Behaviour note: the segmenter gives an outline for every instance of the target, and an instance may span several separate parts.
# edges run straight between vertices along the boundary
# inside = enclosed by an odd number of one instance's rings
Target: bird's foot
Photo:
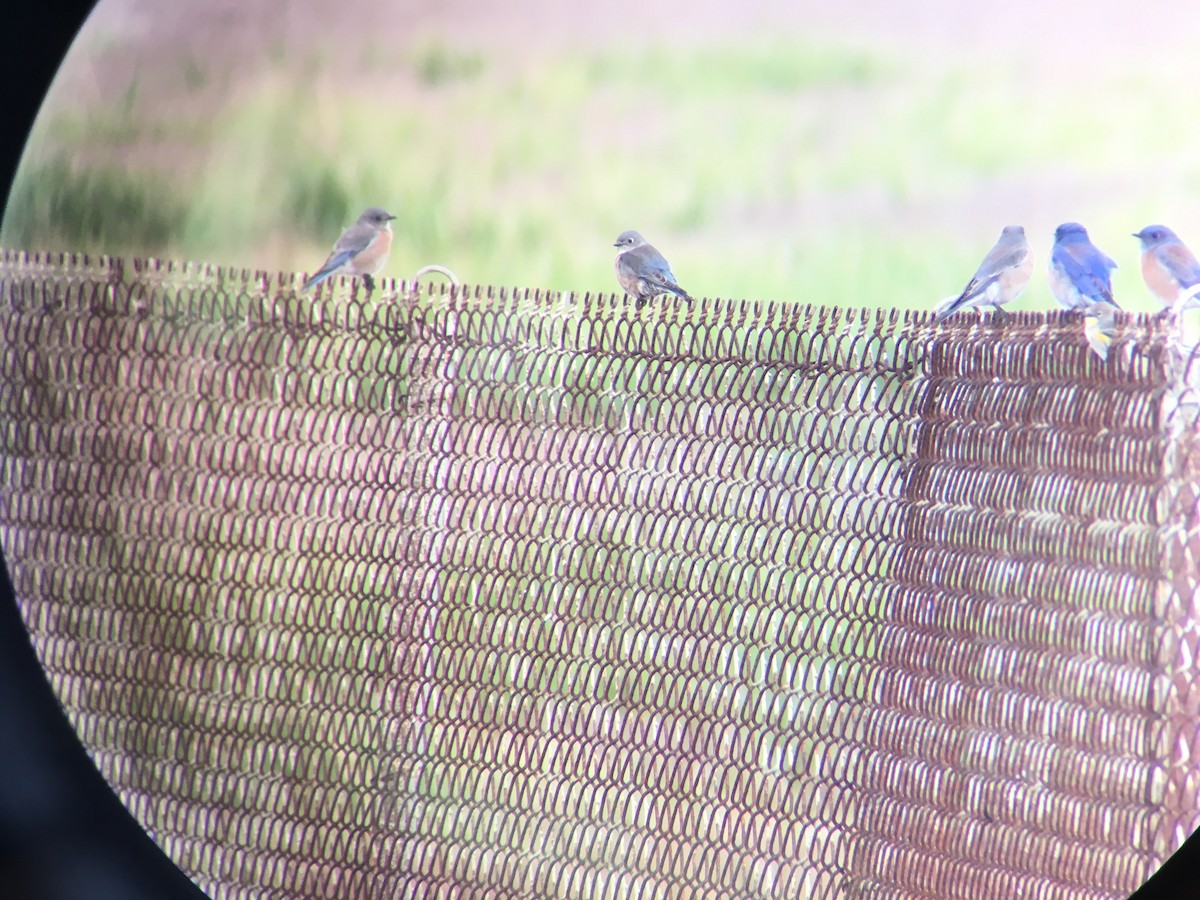
[[[362,277],[368,293],[372,293],[375,289],[375,282],[373,278],[370,274],[364,274]]]

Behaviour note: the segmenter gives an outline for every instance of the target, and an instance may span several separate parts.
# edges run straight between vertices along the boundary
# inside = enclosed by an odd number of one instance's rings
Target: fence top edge
[[[1006,333],[1077,323],[1077,314],[1060,309],[1007,311],[1002,319],[984,320],[965,314],[936,324],[932,310],[883,306],[822,304],[799,299],[714,297],[699,297],[691,304],[667,299],[651,304],[636,314],[645,321],[666,317],[696,322],[701,319],[735,325],[749,325],[772,321],[862,327],[896,326],[956,338],[979,329],[1000,328]],[[67,278],[179,288],[253,286],[255,293],[299,296],[304,274],[185,259],[112,255],[60,250],[29,250],[0,247],[0,278],[27,272],[61,271]],[[573,309],[585,313],[633,311],[633,301],[620,292],[462,282],[454,283],[428,276],[422,280],[378,278],[375,296],[382,300],[406,299],[411,305],[421,301],[432,302],[434,308],[467,309],[478,307],[499,311],[548,309],[563,312]],[[1122,311],[1115,315],[1117,328],[1141,330],[1146,338],[1163,337],[1173,326],[1154,313]],[[361,297],[367,292],[356,279],[347,285],[307,294],[313,301]],[[693,311],[683,316],[671,313],[676,308]]]

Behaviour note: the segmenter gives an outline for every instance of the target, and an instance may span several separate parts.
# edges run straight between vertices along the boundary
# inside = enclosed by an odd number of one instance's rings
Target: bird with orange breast
[[[1151,293],[1163,303],[1164,310],[1200,308],[1200,301],[1196,298],[1200,290],[1200,263],[1195,256],[1170,228],[1159,224],[1147,226],[1132,236],[1139,239],[1142,248],[1141,267],[1143,278]]]
[[[373,276],[386,264],[391,246],[393,234],[391,224],[395,216],[378,207],[370,207],[363,212],[355,223],[344,230],[323,265],[304,284],[301,290],[309,290],[332,276],[342,274],[361,277],[369,293],[375,288]]]

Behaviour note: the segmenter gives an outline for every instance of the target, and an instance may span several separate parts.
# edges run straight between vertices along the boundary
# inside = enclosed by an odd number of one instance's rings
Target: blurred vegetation
[[[177,245],[187,213],[183,199],[164,178],[104,167],[88,168],[77,165],[64,154],[24,165],[10,195],[2,242],[5,246],[38,247],[47,244],[73,250],[107,250],[112,247],[135,248],[150,255],[167,251]]]
[[[1136,206],[1047,209],[1047,190],[1074,196],[1134,166],[1155,167],[1178,188],[1200,184],[1200,149],[1200,130],[1154,101],[1155,73],[1096,80],[1081,103],[1076,85],[1038,82],[1018,66],[888,57],[877,51],[770,39],[761,43],[604,50],[516,63],[434,40],[391,52],[373,44],[362,52],[360,84],[329,76],[329,57],[313,52],[300,66],[281,49],[257,82],[243,85],[205,121],[144,102],[137,80],[107,108],[44,114],[30,142],[0,234],[4,246],[168,255],[258,268],[311,269],[363,207],[378,203],[397,213],[397,241],[385,276],[406,277],[428,262],[448,265],[469,282],[613,291],[611,238],[636,226],[665,252],[684,287],[700,295],[925,308],[960,288],[1005,223],[1023,221],[1042,260],[1058,220],[1083,218],[1102,247],[1121,263],[1116,290],[1130,308],[1152,308],[1137,275],[1131,231],[1159,217],[1163,188],[1150,189]],[[187,53],[177,62],[182,89],[199,91],[221,78]],[[1042,308],[1052,304],[1041,278],[1016,308]]]
[[[472,80],[480,76],[484,70],[484,62],[481,53],[470,51],[463,51],[445,44],[439,41],[435,41],[420,48],[414,56],[414,64],[421,81],[427,85],[434,86],[457,80]]]

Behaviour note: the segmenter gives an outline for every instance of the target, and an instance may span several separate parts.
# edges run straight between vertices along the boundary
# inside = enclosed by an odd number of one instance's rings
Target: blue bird
[[[670,293],[690,302],[692,298],[677,282],[665,258],[637,231],[627,230],[620,234],[613,245],[620,250],[615,259],[615,269],[619,282],[625,291],[636,298],[635,308],[640,309],[652,298],[665,293]]]
[[[1150,290],[1168,310],[1179,306],[1183,309],[1200,307],[1200,299],[1196,298],[1200,290],[1200,263],[1195,256],[1170,228],[1162,225],[1149,225],[1133,235],[1140,240],[1142,249],[1141,265],[1144,281]]]
[[[1068,222],[1057,227],[1049,267],[1049,283],[1055,299],[1068,310],[1088,312],[1101,305],[1121,309],[1112,296],[1111,273],[1117,267],[1116,263],[1092,244],[1084,227],[1080,223]]]
[[[302,290],[311,289],[328,278],[338,274],[347,274],[362,277],[369,292],[374,290],[373,274],[379,271],[386,263],[391,246],[393,233],[391,223],[395,216],[378,207],[371,207],[364,211],[355,223],[344,230],[324,264],[304,283]]]

